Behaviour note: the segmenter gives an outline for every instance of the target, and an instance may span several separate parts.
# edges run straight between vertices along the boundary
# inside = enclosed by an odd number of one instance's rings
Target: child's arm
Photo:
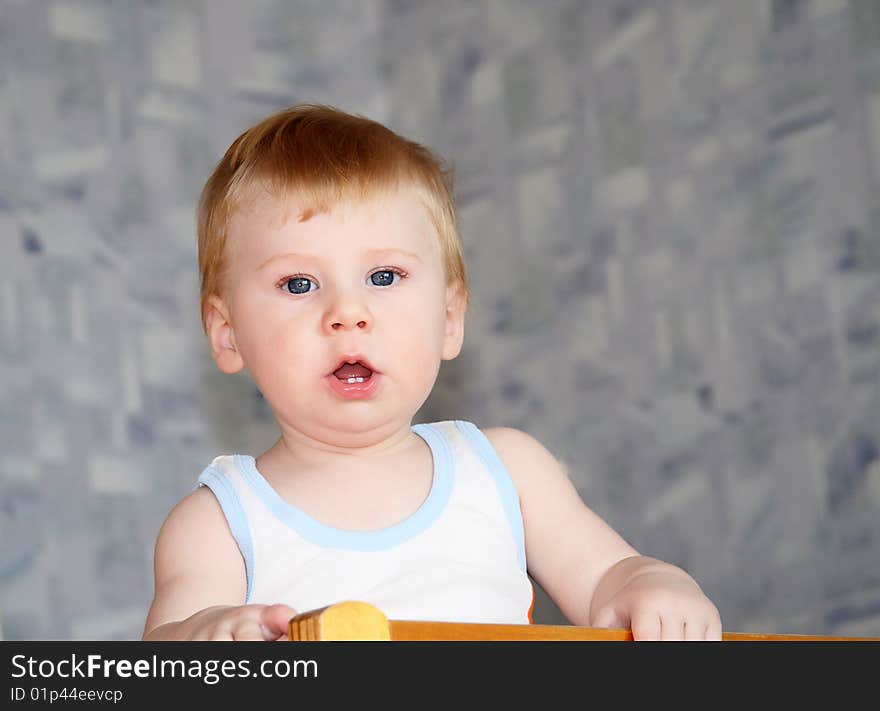
[[[244,562],[216,499],[208,488],[200,488],[181,501],[170,513],[160,530],[155,547],[155,596],[146,620],[143,637],[145,641],[172,640],[273,640],[286,636],[288,622],[297,612],[285,605],[244,605],[246,586]]]
[[[704,594],[692,577],[679,567],[641,555],[616,532],[586,506],[562,466],[542,444],[526,433],[510,428],[491,428],[484,431],[510,473],[520,498],[529,571],[572,623],[585,626],[630,628],[635,639],[721,639],[721,620],[717,608]]]

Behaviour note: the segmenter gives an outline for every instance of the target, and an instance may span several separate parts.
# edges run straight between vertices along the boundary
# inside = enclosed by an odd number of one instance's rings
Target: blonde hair
[[[202,323],[204,328],[208,297],[221,293],[224,271],[228,223],[232,214],[262,191],[282,196],[295,194],[309,206],[300,220],[328,210],[340,201],[365,197],[405,186],[412,187],[424,204],[439,237],[447,285],[461,283],[466,307],[468,302],[468,286],[452,195],[452,175],[441,159],[426,147],[404,138],[377,122],[324,105],[305,104],[291,107],[271,115],[245,131],[232,143],[209,177],[202,191],[197,210],[197,221]]]

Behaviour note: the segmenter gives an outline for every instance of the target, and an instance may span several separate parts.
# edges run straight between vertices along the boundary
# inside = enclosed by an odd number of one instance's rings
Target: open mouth
[[[369,380],[375,370],[362,360],[356,360],[354,361],[345,361],[332,373],[336,378],[349,384],[363,383]]]

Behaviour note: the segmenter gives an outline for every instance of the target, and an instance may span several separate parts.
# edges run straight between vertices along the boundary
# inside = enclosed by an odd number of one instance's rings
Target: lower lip
[[[346,399],[363,399],[371,397],[375,394],[379,387],[382,378],[381,374],[374,372],[369,379],[361,383],[349,383],[330,374],[327,378],[331,390],[338,395]]]

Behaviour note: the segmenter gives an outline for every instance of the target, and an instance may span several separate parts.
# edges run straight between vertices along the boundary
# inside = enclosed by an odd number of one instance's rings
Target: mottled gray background
[[[441,370],[440,383],[417,420],[456,418],[528,429],[570,466],[582,497],[642,551],[685,566],[719,605],[728,631],[880,635],[880,4],[877,0],[331,1],[0,0],[0,625],[5,639],[138,639],[152,591],[152,546],[161,520],[215,454],[236,450],[259,454],[277,435],[266,407],[246,377],[228,378],[215,369],[199,326],[193,209],[212,165],[241,130],[270,112],[298,101],[321,101],[367,115],[442,152],[453,165],[475,301],[464,352]],[[561,622],[558,611],[540,595],[535,621]]]

